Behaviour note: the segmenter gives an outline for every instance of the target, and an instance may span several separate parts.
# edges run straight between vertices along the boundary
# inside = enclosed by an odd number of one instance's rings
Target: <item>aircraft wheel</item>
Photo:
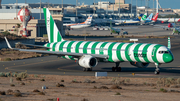
[[[115,67],[112,67],[112,71],[114,72],[115,71]]]
[[[160,74],[160,71],[155,71],[156,76],[157,75]]]

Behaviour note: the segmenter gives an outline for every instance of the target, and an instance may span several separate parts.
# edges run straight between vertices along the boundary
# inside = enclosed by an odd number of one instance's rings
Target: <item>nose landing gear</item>
[[[153,72],[157,75],[160,74],[159,64],[160,65],[159,63],[155,63],[156,67],[155,72]]]

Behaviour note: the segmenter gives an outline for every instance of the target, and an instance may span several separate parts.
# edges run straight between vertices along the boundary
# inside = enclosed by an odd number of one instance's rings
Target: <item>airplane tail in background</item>
[[[86,20],[84,23],[87,24],[91,24],[92,20],[92,15],[90,15]]]
[[[47,32],[49,43],[63,41],[63,39],[61,35],[59,30],[58,30],[57,26],[50,13],[48,9],[49,8],[43,8],[44,15],[46,26]]]
[[[140,21],[143,15],[144,14],[140,14],[136,20],[136,21]]]
[[[147,17],[147,13],[146,13],[142,16],[141,21],[145,21]]]
[[[151,19],[155,22],[156,22],[158,17],[159,13],[155,13],[157,14]]]
[[[146,20],[151,21],[152,19],[153,13],[151,13],[147,18]]]

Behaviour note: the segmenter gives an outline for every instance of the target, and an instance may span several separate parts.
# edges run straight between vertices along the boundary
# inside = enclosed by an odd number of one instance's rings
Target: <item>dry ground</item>
[[[7,95],[0,95],[0,101],[52,101],[56,101],[56,98],[60,98],[60,101],[179,101],[179,97],[180,93],[177,91],[180,91],[180,88],[167,87],[161,85],[157,85],[158,78],[133,78],[115,77],[117,78],[111,77],[104,77],[98,78],[90,76],[71,76],[51,75],[29,75],[29,77],[21,81],[17,81],[15,77],[0,77],[0,91],[5,91]],[[7,92],[9,89],[14,91],[19,89],[20,93],[21,91],[22,97],[14,97],[12,92],[9,96]],[[45,95],[39,95],[38,92],[33,92],[33,90],[37,89],[42,92],[42,87],[43,85],[49,88],[44,91]],[[58,83],[63,85],[66,87],[55,87]],[[163,88],[167,90],[167,92],[158,91],[161,89],[159,88]],[[115,84],[120,87],[122,87],[122,89],[120,89],[116,88]],[[12,83],[10,83],[10,78],[14,79]],[[21,85],[22,82],[26,83],[24,84],[26,85]],[[11,86],[9,85],[14,84],[15,86]],[[46,81],[41,81],[43,79]],[[173,90],[171,92],[168,90]],[[61,81],[64,80],[64,82]]]

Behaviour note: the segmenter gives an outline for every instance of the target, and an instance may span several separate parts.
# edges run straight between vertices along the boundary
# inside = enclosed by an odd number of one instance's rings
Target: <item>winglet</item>
[[[171,49],[171,46],[170,37],[168,37],[168,49]]]
[[[4,37],[8,47],[11,49],[12,49],[11,45],[9,43],[6,37]]]

